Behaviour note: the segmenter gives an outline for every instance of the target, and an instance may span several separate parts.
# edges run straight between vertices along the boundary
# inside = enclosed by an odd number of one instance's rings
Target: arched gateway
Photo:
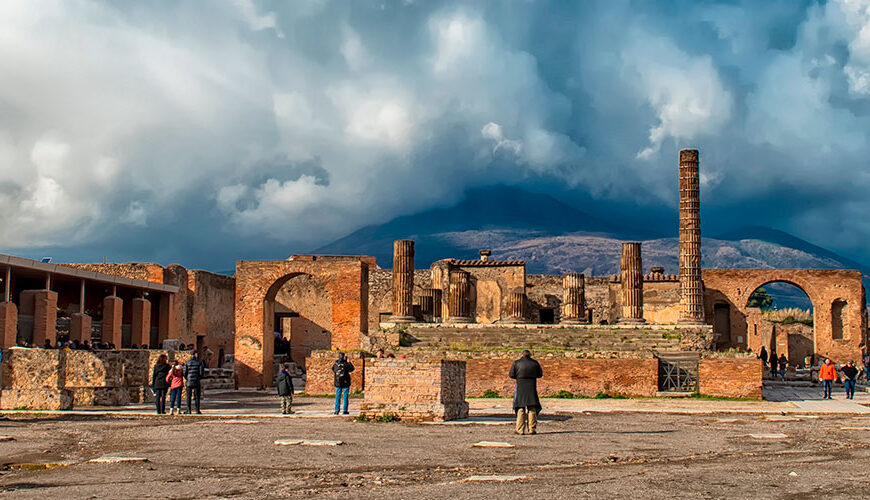
[[[749,347],[756,351],[756,346],[751,345],[752,336],[748,329],[747,318],[749,314],[747,303],[750,295],[761,286],[773,282],[783,282],[791,284],[803,290],[812,302],[814,315],[814,352],[819,356],[829,356],[839,363],[851,359],[858,360],[861,356],[866,327],[865,298],[860,271],[805,269],[706,269],[702,271],[705,290],[705,313],[709,322],[717,320],[724,324],[726,317],[730,332],[729,336],[718,339],[721,347]]]
[[[272,370],[274,351],[274,303],[275,295],[282,285],[296,276],[308,275],[323,283],[331,300],[331,305],[323,304],[331,310],[331,348],[344,350],[359,349],[362,335],[367,334],[368,264],[359,258],[340,259],[269,261],[238,261],[236,266],[235,321],[235,371],[241,387],[264,387],[272,384]]]

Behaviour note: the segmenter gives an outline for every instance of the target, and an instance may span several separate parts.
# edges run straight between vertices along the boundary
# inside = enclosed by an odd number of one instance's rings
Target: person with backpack
[[[294,413],[291,408],[294,389],[292,379],[287,369],[288,365],[284,364],[277,377],[276,386],[278,395],[282,398],[282,414],[290,414]]]
[[[334,383],[336,390],[334,412],[335,416],[339,414],[340,404],[343,397],[343,414],[349,414],[348,408],[349,400],[349,391],[351,383],[350,373],[354,371],[354,366],[346,358],[345,353],[339,353],[339,357],[332,367],[334,375]]]
[[[201,414],[200,408],[201,396],[201,380],[204,376],[204,365],[198,358],[198,352],[194,349],[191,353],[191,358],[184,365],[184,376],[187,387],[187,409],[186,414],[191,414],[191,404],[195,401],[195,406],[196,414]]]
[[[151,386],[155,394],[155,402],[157,414],[165,414],[166,397],[169,387],[169,385],[166,379],[170,372],[170,367],[167,362],[167,354],[161,354],[158,358],[154,366],[153,370]]]
[[[780,354],[779,361],[779,375],[784,382],[788,364],[788,360],[784,354]]]
[[[846,399],[854,399],[855,386],[859,375],[859,369],[855,367],[855,363],[850,359],[845,366],[840,369],[841,373],[843,376],[844,387],[846,395]]]

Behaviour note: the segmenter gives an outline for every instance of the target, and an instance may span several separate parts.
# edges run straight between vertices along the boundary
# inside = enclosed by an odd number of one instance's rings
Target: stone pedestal
[[[32,292],[33,300],[33,314],[34,318],[33,335],[33,345],[39,347],[43,346],[48,339],[54,346],[57,340],[56,330],[57,318],[57,293],[49,290],[36,290]]]
[[[470,323],[469,289],[469,273],[461,270],[451,270],[449,277],[449,287],[450,285],[448,300],[449,313],[448,322],[455,323]]]
[[[643,317],[643,281],[641,251],[641,242],[623,242],[622,247],[621,270],[622,316],[618,322],[623,323],[641,323],[645,321]]]
[[[525,294],[521,291],[516,290],[509,292],[506,302],[505,317],[502,323],[513,324],[525,323],[527,314],[526,309],[526,299]]]
[[[383,359],[367,359],[365,375],[365,398],[360,410],[360,415],[369,418],[381,417],[390,414],[402,420],[417,421],[444,421],[468,418],[468,404],[465,400],[465,390],[466,366],[464,361],[401,359]]]
[[[122,325],[123,303],[122,298],[115,296],[108,296],[103,299],[103,314],[101,326],[102,330],[101,338],[102,342],[114,344],[116,348],[120,349],[122,341]]]
[[[391,321],[395,323],[406,323],[414,321],[413,300],[414,270],[414,240],[395,240],[394,245],[394,257],[392,273],[393,281],[393,314]]]
[[[92,319],[89,315],[81,313],[75,313],[71,315],[70,326],[70,340],[77,340],[81,342],[87,341],[90,342],[92,329]]]
[[[0,347],[7,348],[17,345],[17,331],[18,309],[16,305],[12,302],[4,302],[0,304]]]
[[[141,347],[144,344],[150,344],[151,320],[151,302],[144,298],[137,297],[132,300],[131,343]]]
[[[697,150],[686,149],[679,152],[679,190],[680,194],[679,211],[679,268],[680,290],[680,323],[697,324],[703,323],[704,318],[703,305],[703,289],[701,275],[701,245],[699,183],[699,155]]]
[[[562,313],[560,323],[569,325],[586,323],[585,276],[579,273],[568,273],[563,276],[563,294]]]

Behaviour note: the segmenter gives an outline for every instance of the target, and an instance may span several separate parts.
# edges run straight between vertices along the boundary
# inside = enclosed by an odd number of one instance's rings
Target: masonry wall
[[[470,289],[469,293],[470,311],[474,322],[486,324],[498,322],[501,318],[506,305],[507,297],[510,292],[516,289],[525,290],[525,265],[488,265],[474,266],[452,265],[444,261],[438,261],[432,265],[433,287],[442,289],[442,313],[444,317],[449,317],[449,269],[455,269],[468,272],[470,276]]]
[[[465,399],[465,363],[461,361],[411,359],[382,359],[371,359],[366,373],[366,393],[360,412],[362,416],[373,417],[391,414],[403,420],[432,420],[439,421],[465,418],[468,414],[468,405]]]
[[[704,395],[723,397],[762,399],[762,389],[763,365],[760,359],[750,358],[752,359],[701,359],[699,363],[699,392]]]
[[[333,351],[315,351],[305,360],[306,372],[306,379],[305,392],[312,395],[335,394],[334,375],[331,368],[337,359],[337,353]],[[364,390],[366,363],[365,355],[361,353],[349,353],[348,359],[354,366],[354,370],[351,374],[351,392],[360,392]]]
[[[368,319],[369,327],[369,332],[375,332],[378,328],[382,318],[386,318],[391,315],[393,306],[392,297],[392,270],[378,268],[369,270],[369,315]],[[414,273],[413,304],[418,307],[421,303],[420,298],[422,293],[425,289],[432,288],[432,272],[427,269],[416,269]]]
[[[183,339],[186,329],[182,329],[181,343],[189,344],[195,344],[195,336],[204,336],[204,345],[210,348],[214,353],[216,358],[221,350],[226,354],[232,354],[234,350],[234,308],[235,278],[199,270],[191,270],[189,274],[187,295],[192,298],[192,323],[190,329],[193,333],[186,343]],[[210,364],[211,367],[217,366],[217,359]]]

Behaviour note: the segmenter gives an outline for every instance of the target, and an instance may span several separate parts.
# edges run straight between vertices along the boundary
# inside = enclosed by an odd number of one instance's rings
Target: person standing
[[[291,408],[294,389],[291,377],[287,369],[288,365],[284,364],[277,377],[277,383],[276,383],[278,395],[282,398],[282,414],[290,414],[294,413]]]
[[[334,375],[334,383],[336,390],[334,412],[335,416],[339,414],[340,404],[343,397],[343,414],[349,414],[348,408],[349,400],[349,391],[351,383],[350,373],[354,371],[354,366],[346,358],[345,353],[339,353],[339,357],[332,367]]]
[[[763,363],[763,366],[766,367],[768,362],[768,353],[765,347],[766,346],[762,346],[759,356]]]
[[[182,389],[184,384],[183,373],[183,368],[180,363],[176,363],[171,369],[165,380],[169,384],[170,398],[170,415],[181,414],[181,409]]]
[[[855,367],[853,361],[849,360],[845,366],[840,369],[843,376],[844,387],[847,399],[854,399],[855,387],[859,372],[858,368]]]
[[[831,393],[834,380],[836,380],[837,376],[836,369],[829,358],[826,358],[824,362],[820,367],[819,374],[819,379],[824,383],[824,394],[823,399],[832,399]]]
[[[513,362],[509,373],[509,377],[516,380],[516,387],[513,402],[513,408],[517,415],[516,424],[516,434],[536,434],[537,420],[538,414],[542,409],[537,392],[537,379],[543,376],[542,368],[538,362],[532,358],[529,350],[523,350],[519,359]]]
[[[201,396],[201,380],[204,375],[204,365],[198,358],[198,352],[194,349],[191,353],[191,359],[184,364],[184,376],[187,388],[186,397],[187,395],[187,409],[186,414],[191,414],[191,407],[193,401],[195,405],[196,414],[201,414],[200,408]]]
[[[777,374],[777,363],[778,357],[775,348],[771,348],[770,355],[769,359],[770,361],[769,367],[770,365],[770,378],[776,378]]]
[[[863,359],[864,371],[864,375],[865,381],[870,381],[870,347],[867,347],[868,352],[864,355]]]
[[[166,396],[169,388],[169,384],[166,379],[170,371],[170,366],[167,362],[167,355],[161,354],[158,358],[153,369],[151,386],[155,393],[155,402],[157,414],[165,414]]]
[[[786,373],[788,362],[788,360],[784,354],[781,354],[779,358],[779,373],[780,377],[784,382]]]

